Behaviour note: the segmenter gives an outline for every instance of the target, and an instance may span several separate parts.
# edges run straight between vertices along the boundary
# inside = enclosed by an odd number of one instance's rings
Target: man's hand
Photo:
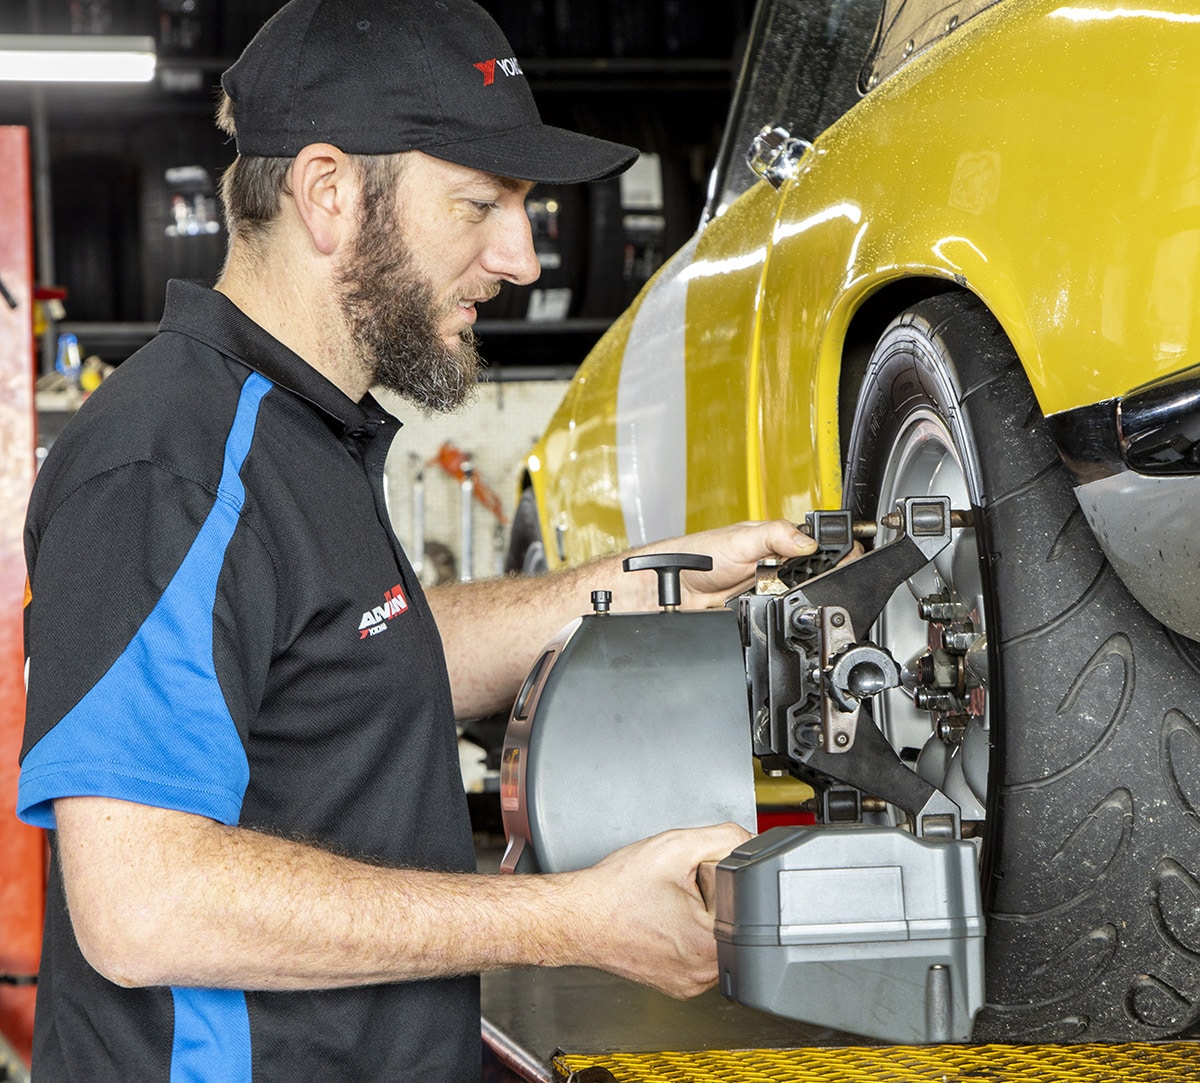
[[[583,924],[579,943],[586,946],[587,957],[578,961],[650,986],[679,1000],[695,996],[713,986],[717,979],[716,944],[713,934],[713,914],[707,909],[695,877],[700,863],[719,861],[750,836],[734,823],[704,828],[668,831],[618,850],[593,867],[570,875],[572,898]]]
[[[713,569],[708,572],[684,571],[681,577],[683,607],[695,609],[717,606],[753,585],[757,563],[764,559],[777,557],[785,559],[812,554],[816,549],[816,542],[795,525],[785,520],[740,523],[661,542],[636,550],[640,553],[683,552],[704,554],[713,557]]]

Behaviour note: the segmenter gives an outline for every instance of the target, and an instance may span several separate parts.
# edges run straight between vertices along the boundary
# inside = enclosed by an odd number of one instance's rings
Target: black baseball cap
[[[626,170],[639,154],[634,148],[544,124],[518,60],[498,25],[472,0],[291,0],[264,25],[223,78],[222,87],[233,101],[238,154],[292,158],[306,145],[325,141],[350,154],[384,154],[416,150],[444,160],[502,176],[545,183],[570,183],[610,178]]]

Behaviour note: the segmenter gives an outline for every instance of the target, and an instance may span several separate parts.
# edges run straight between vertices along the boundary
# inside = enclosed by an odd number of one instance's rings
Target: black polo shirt
[[[65,795],[100,795],[184,811],[297,839],[376,863],[453,871],[475,868],[447,676],[439,635],[417,580],[390,524],[383,489],[384,458],[400,424],[368,397],[356,404],[214,290],[173,281],[159,334],[95,392],[54,445],[34,488],[24,540],[33,598],[25,610],[29,695],[17,812],[30,823],[53,829],[52,800]],[[122,989],[102,978],[83,960],[71,931],[56,860],[52,867],[35,1027],[34,1073],[43,1080],[138,1081],[461,1080],[479,1076],[479,986],[473,977],[297,994],[204,989]]]

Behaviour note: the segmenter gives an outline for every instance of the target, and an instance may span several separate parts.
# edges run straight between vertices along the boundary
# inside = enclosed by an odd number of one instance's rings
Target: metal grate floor
[[[791,1050],[755,1050],[586,1055],[558,1054],[553,1066],[566,1081],[576,1072],[578,1083],[604,1083],[609,1079],[622,1083],[1186,1083],[1200,1080],[1200,1043],[1163,1043],[1018,1046],[1005,1045],[975,1046],[858,1047]]]

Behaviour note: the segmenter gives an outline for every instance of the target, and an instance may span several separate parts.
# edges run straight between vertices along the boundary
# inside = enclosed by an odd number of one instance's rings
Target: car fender
[[[1165,49],[1163,27],[1120,8],[1063,9],[1054,5],[1003,5],[979,17],[956,41],[900,73],[827,131],[783,194],[761,297],[756,445],[749,450],[760,480],[749,502],[753,514],[798,516],[806,506],[836,504],[840,498],[838,399],[853,322],[872,299],[905,282],[971,290],[985,302],[1010,338],[1047,416],[1117,396],[1149,379],[1175,371],[1198,352],[1191,326],[1197,306],[1200,200],[1189,166],[1170,159],[1166,146],[1197,146],[1200,128],[1196,112],[1173,103],[1197,99],[1200,19],[1182,12]],[[1096,529],[1115,567],[1144,605],[1177,628],[1181,625],[1161,604],[1163,575],[1152,592],[1136,571],[1156,546],[1145,530],[1115,531]],[[1065,129],[1046,125],[1044,113],[1067,115],[1083,84],[1094,106],[1078,123]],[[1028,91],[1015,105],[984,78],[1004,58],[1011,83]],[[1066,75],[1053,64],[1068,39],[1078,60]],[[1114,74],[1107,60],[1118,46],[1131,61]],[[1044,163],[1053,161],[1067,183],[1047,185]],[[1140,522],[1168,521],[1181,530],[1177,515]],[[904,186],[877,179],[904,176]]]
[[[684,407],[684,328],[687,282],[680,274],[687,269],[699,238],[696,234],[652,277],[624,314],[609,328],[580,368],[546,430],[525,461],[525,474],[534,490],[549,567],[574,563],[654,539],[683,533],[685,525],[686,415]]]

